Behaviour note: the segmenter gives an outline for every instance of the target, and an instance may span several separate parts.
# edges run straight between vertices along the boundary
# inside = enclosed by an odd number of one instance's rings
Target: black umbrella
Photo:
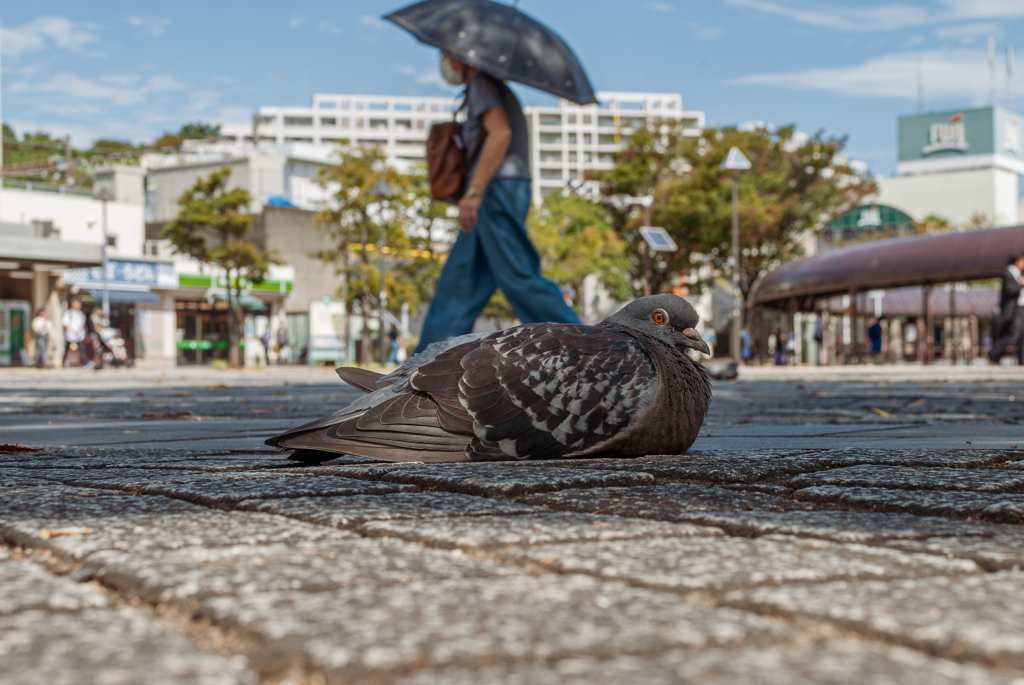
[[[581,65],[571,49],[554,31],[513,7],[489,0],[424,0],[383,17],[411,32],[421,42],[433,46],[494,77],[519,82],[583,105],[596,103],[592,87]]]

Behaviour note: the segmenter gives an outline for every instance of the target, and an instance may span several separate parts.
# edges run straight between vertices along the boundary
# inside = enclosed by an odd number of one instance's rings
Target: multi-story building
[[[598,104],[580,106],[562,98],[555,107],[533,106],[524,108],[530,133],[530,146],[534,201],[539,204],[544,194],[561,191],[569,183],[582,180],[586,171],[612,169],[612,156],[635,130],[659,121],[684,122],[686,135],[699,136],[705,124],[704,112],[683,109],[681,96],[677,94],[657,93],[597,92]]]
[[[227,141],[252,142],[255,136],[262,144],[305,144],[322,145],[347,141],[357,144],[374,144],[383,146],[390,162],[399,165],[425,161],[425,145],[431,124],[449,119],[460,104],[456,97],[412,97],[316,94],[311,107],[261,107],[254,124],[226,124],[221,126],[221,137]],[[611,169],[612,155],[635,129],[660,120],[685,122],[688,135],[698,136],[705,125],[704,112],[683,109],[681,96],[677,94],[653,93],[599,92],[597,104],[582,107],[563,99],[553,106],[530,106],[524,108],[530,133],[532,167],[534,178],[534,201],[539,203],[544,194],[562,189],[570,182],[582,178],[585,171]]]

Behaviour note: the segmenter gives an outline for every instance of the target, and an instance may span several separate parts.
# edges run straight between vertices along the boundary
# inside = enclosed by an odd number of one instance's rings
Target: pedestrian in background
[[[743,329],[741,336],[741,356],[744,362],[748,364],[751,362],[754,353],[753,349],[751,333],[749,329]]]
[[[872,317],[872,324],[867,331],[870,343],[872,359],[876,363],[882,362],[882,344],[883,330],[880,321],[877,317]]]
[[[400,346],[400,340],[398,331],[393,324],[388,334],[389,344],[389,351],[386,363],[391,364],[397,363],[397,359]]]
[[[1003,277],[998,316],[996,322],[1000,329],[989,353],[991,363],[998,364],[1010,345],[1016,347],[1018,363],[1024,364],[1024,273],[1024,254],[1012,254],[1008,259],[1008,265]]]
[[[46,316],[45,309],[39,309],[36,316],[31,323],[31,327],[34,339],[35,349],[35,364],[37,368],[44,368],[50,365],[49,358],[48,348],[50,337],[50,323]]]
[[[531,201],[528,129],[520,103],[506,84],[443,52],[441,67],[442,76],[453,85],[466,85],[466,119],[462,126],[462,142],[470,166],[462,199],[458,202],[460,234],[451,249],[439,279],[436,292],[427,314],[417,351],[423,350],[428,344],[471,332],[475,321],[486,305],[496,288],[500,288],[523,323],[545,322],[580,323],[577,315],[565,302],[558,286],[541,275],[539,255],[527,236],[525,222]]]
[[[77,351],[80,365],[85,363],[85,353],[82,348],[86,335],[86,315],[81,311],[82,307],[80,302],[76,300],[71,303],[69,309],[64,312],[61,322],[64,330],[65,348],[61,367],[67,367],[69,351]]]

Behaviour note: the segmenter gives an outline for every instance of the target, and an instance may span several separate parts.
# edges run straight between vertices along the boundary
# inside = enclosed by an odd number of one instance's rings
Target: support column
[[[829,311],[826,309],[821,312],[822,339],[819,354],[819,363],[822,365],[831,365],[830,353],[831,355],[830,335],[831,319]]]
[[[934,360],[934,353],[933,349],[934,337],[934,318],[931,303],[931,286],[925,286],[923,290],[923,319],[924,335],[921,346],[923,357],[923,363],[930,366]]]
[[[970,362],[973,362],[975,358],[980,358],[981,354],[979,334],[979,322],[978,317],[973,315],[969,317],[971,346],[971,353]]]
[[[949,303],[950,307],[950,325],[951,345],[950,354],[951,364],[956,365],[958,357],[957,351],[958,339],[958,332],[956,314],[956,308],[955,283],[950,283]]]
[[[849,363],[860,363],[861,361],[859,353],[857,336],[859,328],[858,321],[857,291],[852,288],[849,290],[850,304],[850,330]]]

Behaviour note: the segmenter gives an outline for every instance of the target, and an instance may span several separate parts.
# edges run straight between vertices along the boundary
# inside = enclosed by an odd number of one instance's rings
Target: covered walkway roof
[[[765,274],[755,282],[748,301],[751,306],[783,306],[791,298],[796,298],[799,309],[810,310],[817,299],[849,292],[987,279],[1000,277],[1006,268],[1008,254],[1024,252],[1024,225],[962,232],[888,239],[831,251],[785,264]]]

